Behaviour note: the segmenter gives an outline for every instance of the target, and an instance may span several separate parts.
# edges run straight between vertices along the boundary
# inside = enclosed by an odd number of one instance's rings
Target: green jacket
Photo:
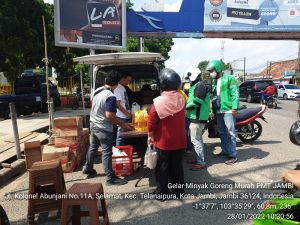
[[[237,110],[239,107],[239,88],[237,79],[234,76],[224,73],[221,79],[221,82],[220,95],[221,105],[220,112],[225,112],[231,110]],[[212,89],[213,93],[216,93],[217,82],[216,78],[213,82]]]
[[[201,123],[206,123],[209,117],[210,111],[210,93],[207,87],[203,84],[197,83],[191,87],[189,91],[189,95],[186,108],[186,116],[191,122],[198,123],[203,122]],[[195,96],[195,92],[196,88],[199,85],[204,85],[199,88],[203,88],[202,90],[204,95],[203,98],[200,98]]]

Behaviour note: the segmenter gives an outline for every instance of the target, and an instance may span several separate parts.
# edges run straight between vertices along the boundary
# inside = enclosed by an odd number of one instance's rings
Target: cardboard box
[[[24,145],[24,149],[26,164],[26,168],[27,170],[31,168],[32,164],[35,162],[42,161],[42,155],[40,141],[33,141],[31,142],[25,142]]]
[[[80,135],[82,132],[83,131],[76,126],[58,126],[60,127],[55,127],[55,136],[60,137],[80,136]]]
[[[83,121],[82,117],[60,117],[54,119],[55,132],[55,136],[61,137],[72,136],[78,136],[81,134],[83,127]]]
[[[77,127],[82,129],[83,127],[83,121],[82,117],[59,117],[54,119],[54,123],[55,127],[64,126],[77,126]]]
[[[59,159],[61,163],[65,163],[69,161],[70,147],[58,148],[54,146],[45,145],[44,147],[43,145],[43,152],[42,157],[43,161],[46,161],[55,159]]]
[[[77,147],[77,143],[78,137],[74,137],[76,136],[72,137],[55,137],[55,147],[70,147],[75,148]]]
[[[71,156],[68,162],[61,164],[63,172],[65,173],[69,173],[74,171],[76,167],[76,157],[71,155]]]

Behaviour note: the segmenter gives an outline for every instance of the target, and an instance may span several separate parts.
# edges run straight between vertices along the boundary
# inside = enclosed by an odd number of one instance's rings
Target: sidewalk
[[[49,118],[48,113],[36,113],[38,114],[34,114],[27,116],[20,116],[17,120],[18,127],[19,133],[22,132],[31,132],[39,130],[48,126],[49,124]],[[58,110],[54,112],[54,118],[58,117],[71,116],[77,116],[84,115],[83,109],[73,110],[69,108],[64,108],[62,109],[58,109]],[[2,137],[6,135],[13,135],[13,132],[12,123],[10,119],[6,120],[4,120],[0,121],[0,137]],[[90,109],[89,108],[85,110],[85,115],[89,115],[90,111]]]

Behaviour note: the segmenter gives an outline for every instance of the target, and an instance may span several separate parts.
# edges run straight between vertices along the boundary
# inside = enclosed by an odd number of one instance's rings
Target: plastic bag
[[[138,103],[134,102],[132,105],[131,112],[133,114],[135,114],[135,112],[139,111],[141,107],[140,106]]]
[[[148,146],[145,154],[144,161],[144,165],[146,166],[150,169],[154,169],[156,167],[157,161],[157,156],[158,158],[157,152],[154,148],[153,146],[149,145]]]

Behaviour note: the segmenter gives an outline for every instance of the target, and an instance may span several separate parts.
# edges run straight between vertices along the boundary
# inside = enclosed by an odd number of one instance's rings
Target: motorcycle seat
[[[238,110],[238,112],[236,116],[236,122],[242,121],[252,117],[253,116],[262,110],[262,107],[258,107],[256,108],[250,108]]]

